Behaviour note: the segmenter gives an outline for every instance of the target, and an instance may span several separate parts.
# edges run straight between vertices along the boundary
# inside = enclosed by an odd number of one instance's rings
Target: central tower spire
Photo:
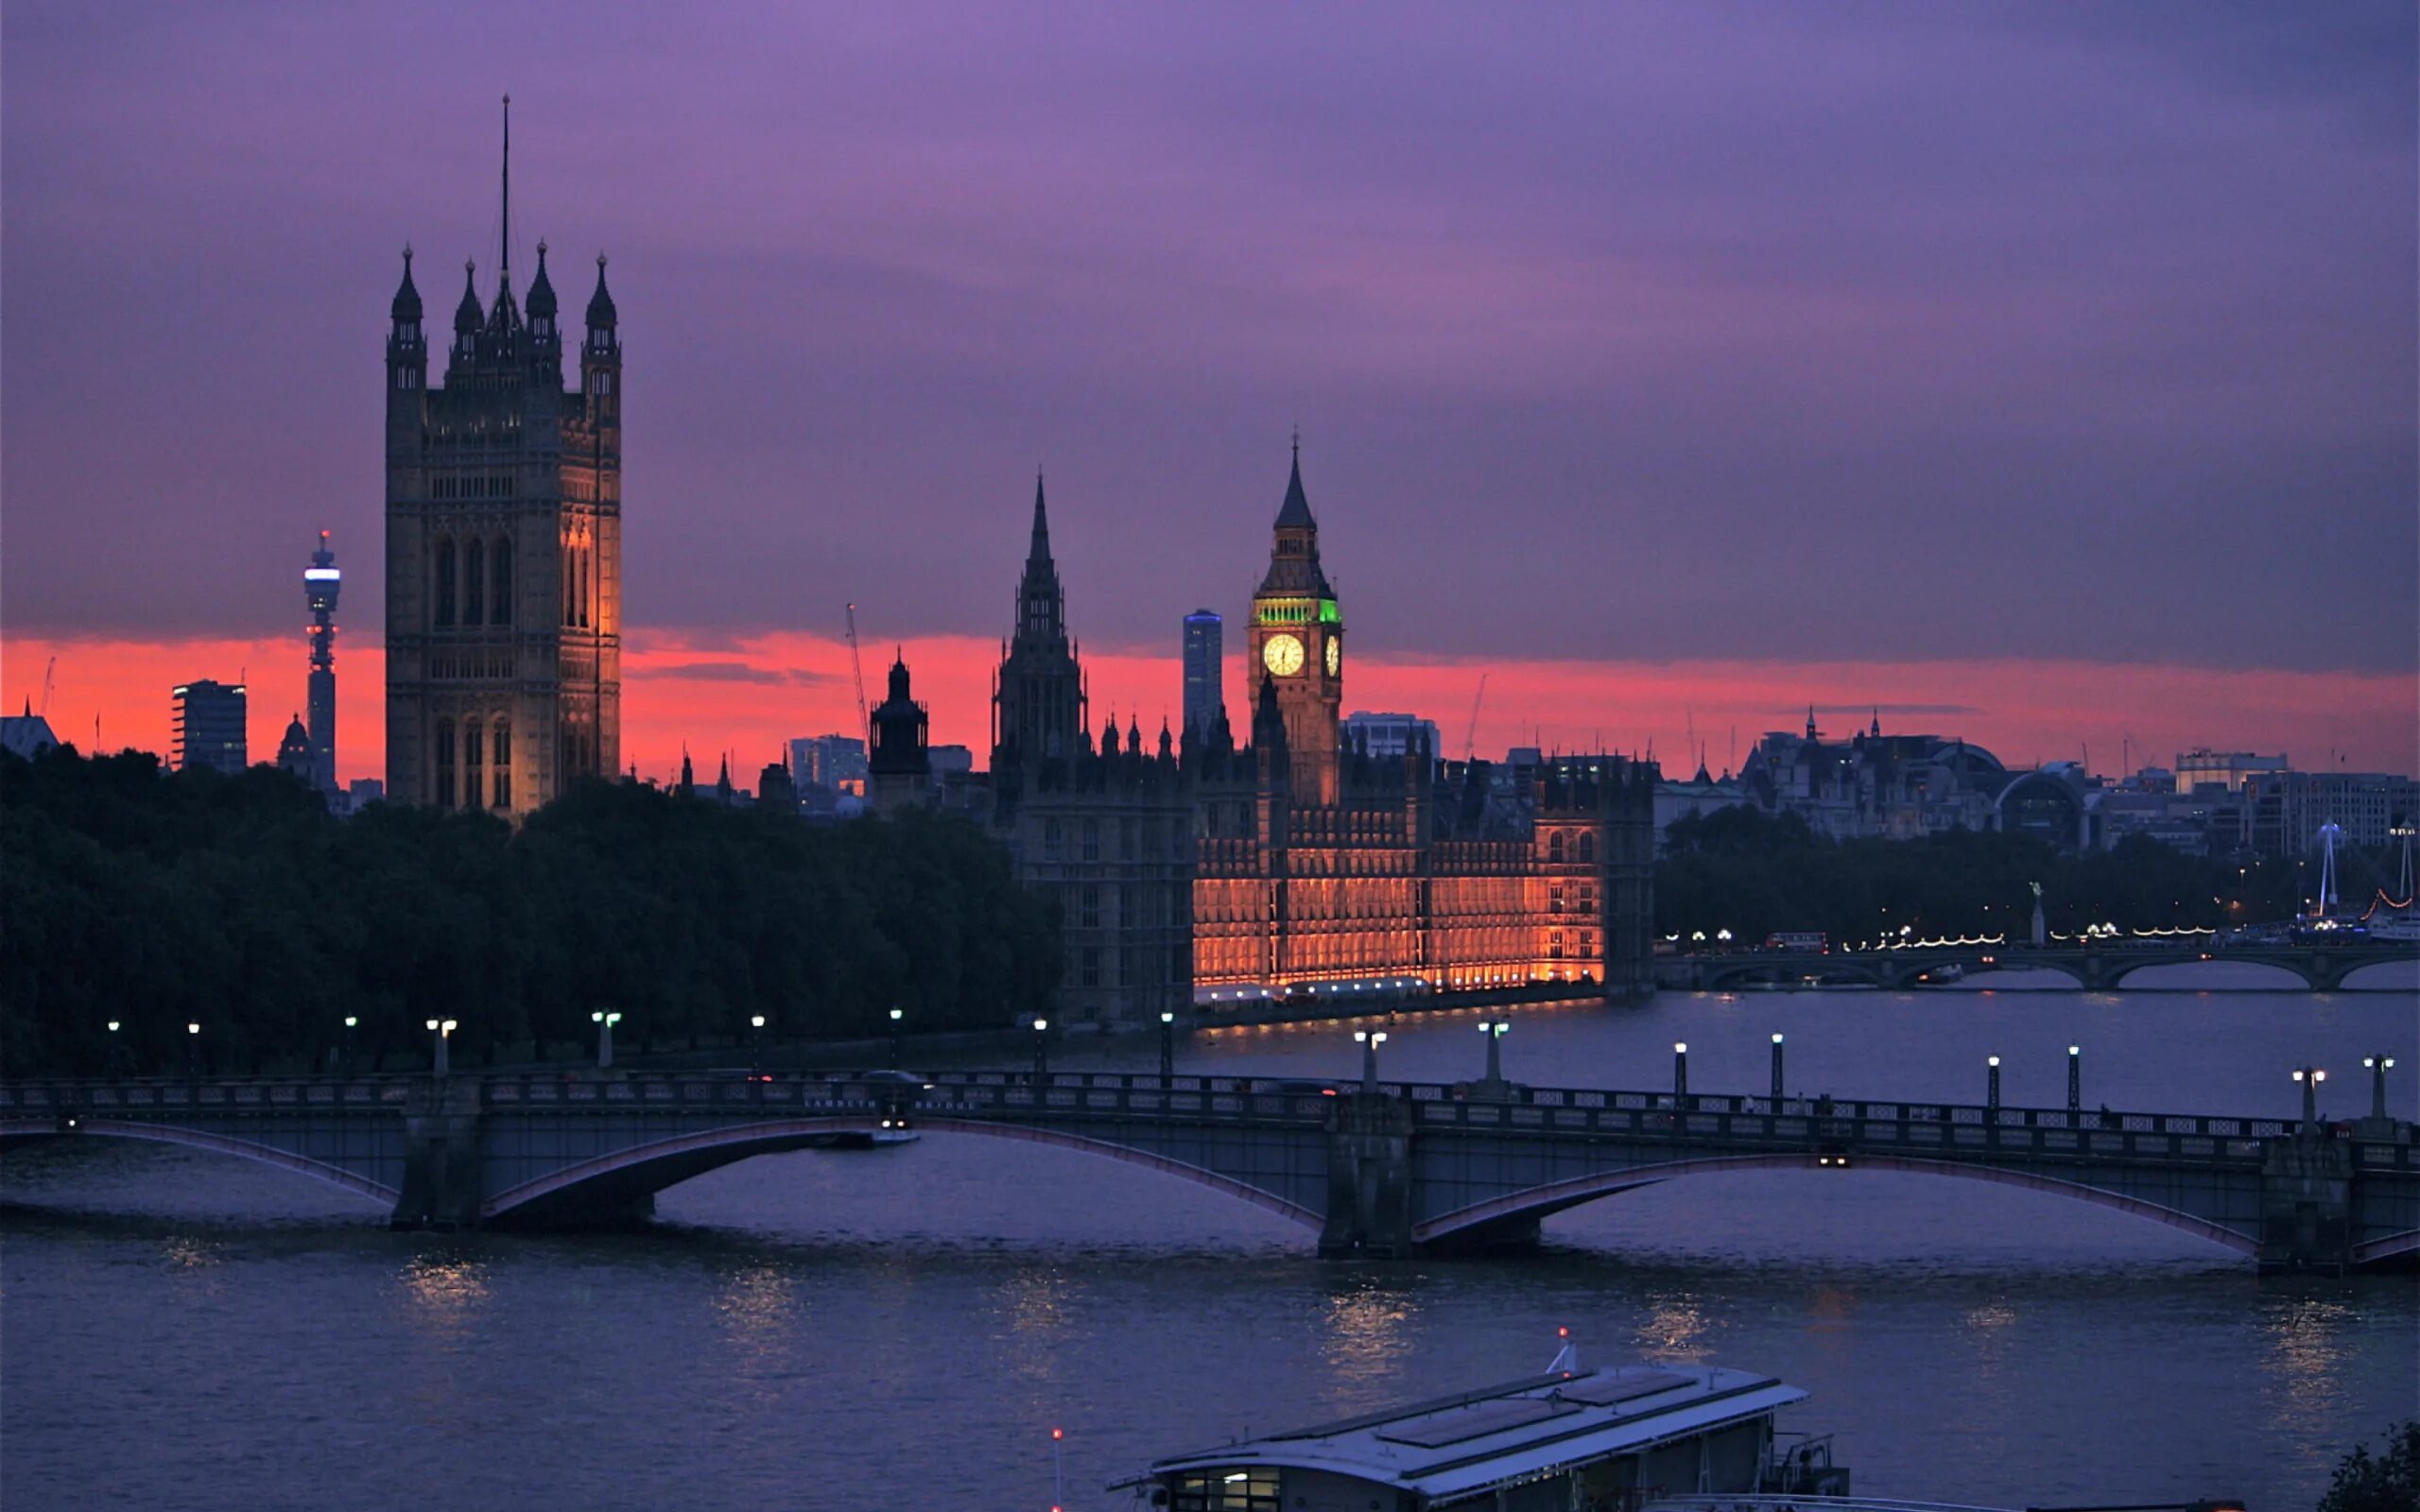
[[[500,291],[509,291],[510,282],[510,94],[503,96],[503,134],[500,230]]]

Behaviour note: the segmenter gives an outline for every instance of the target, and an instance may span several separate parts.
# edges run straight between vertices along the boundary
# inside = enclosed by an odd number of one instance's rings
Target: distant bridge
[[[2095,946],[2035,948],[2028,946],[1914,946],[1871,951],[1750,951],[1679,954],[1660,958],[1655,971],[1660,987],[1718,991],[1758,984],[1794,986],[1810,980],[1868,984],[1887,989],[1905,989],[1953,967],[1965,975],[1990,971],[2048,970],[2068,974],[2085,990],[2115,990],[2131,974],[2145,968],[2222,961],[2272,966],[2297,976],[2310,991],[2340,990],[2348,975],[2365,967],[2383,963],[2420,961],[2420,945],[2369,944],[2357,946],[2209,948],[2198,946]]]
[[[1891,1102],[1523,1088],[1506,1084],[1307,1083],[1295,1079],[978,1072],[934,1076],[924,1089],[868,1078],[747,1078],[669,1074],[0,1084],[0,1150],[32,1141],[104,1137],[160,1141],[260,1160],[330,1182],[389,1206],[395,1226],[569,1225],[645,1215],[658,1191],[735,1160],[872,1132],[904,1119],[925,1132],[978,1135],[1087,1151],[1191,1181],[1317,1229],[1323,1255],[1399,1256],[1428,1248],[1534,1244],[1543,1216],[1660,1180],[1735,1170],[1873,1168],[1966,1178],[2062,1195],[2156,1220],[2256,1258],[2264,1270],[2381,1265],[2420,1260],[2420,1156],[2411,1124],[2379,1118],[2335,1125],[2290,1120]]]

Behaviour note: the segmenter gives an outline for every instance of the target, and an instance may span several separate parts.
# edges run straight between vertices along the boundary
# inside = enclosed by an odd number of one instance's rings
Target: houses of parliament
[[[1155,1022],[1160,1015],[1308,985],[1423,981],[1443,989],[1554,981],[1620,998],[1651,991],[1652,765],[1608,755],[1563,758],[1510,772],[1482,762],[1449,762],[1419,743],[1383,756],[1344,738],[1340,710],[1349,667],[1343,610],[1324,573],[1297,448],[1249,619],[1250,729],[1239,743],[1222,709],[1205,729],[1119,730],[1113,716],[1094,738],[1084,678],[1050,546],[1046,497],[1037,480],[1029,542],[993,691],[991,772],[936,782],[926,752],[927,717],[903,661],[890,668],[889,697],[872,713],[871,791],[878,813],[928,804],[960,811],[990,828],[1010,849],[1020,879],[1057,897],[1067,954],[1059,1011],[1069,1022]]]
[[[1339,713],[1351,664],[1342,607],[1324,572],[1297,446],[1249,621],[1249,722],[1239,740],[1221,704],[1180,732],[1094,723],[1037,479],[1029,541],[994,686],[989,773],[935,775],[908,665],[892,664],[886,701],[870,714],[869,788],[878,813],[928,804],[960,812],[1005,843],[1020,879],[1058,901],[1065,941],[1063,1020],[1155,1022],[1161,1014],[1312,984],[1424,982],[1443,989],[1557,980],[1618,997],[1650,991],[1653,765],[1600,754],[1509,770],[1445,759],[1419,742],[1387,754],[1344,738]],[[398,801],[523,817],[582,780],[619,770],[622,344],[600,255],[571,389],[544,241],[524,304],[512,291],[508,117],[500,255],[491,298],[468,264],[441,385],[433,385],[410,250],[391,303],[385,382],[387,794]]]

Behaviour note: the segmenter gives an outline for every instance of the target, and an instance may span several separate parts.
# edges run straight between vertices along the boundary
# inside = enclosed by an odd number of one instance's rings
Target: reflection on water
[[[1697,1295],[1690,1292],[1651,1295],[1649,1314],[1637,1332],[1641,1357],[1670,1363],[1690,1364],[1707,1363],[1709,1356],[1703,1338],[1709,1325]]]
[[[2306,1296],[2269,1309],[2264,1328],[2272,1367],[2271,1395],[2283,1420],[2311,1431],[2325,1430],[2336,1421],[2344,1400],[2343,1370],[2350,1357],[2350,1334],[2361,1322],[2354,1309],[2339,1298]]]
[[[1408,1325],[1414,1308],[1409,1292],[1365,1275],[1328,1297],[1323,1320],[1325,1331],[1320,1357],[1340,1384],[1357,1386],[1400,1379],[1409,1365]]]
[[[761,1359],[782,1349],[802,1309],[787,1275],[770,1263],[757,1263],[728,1276],[716,1290],[711,1304],[730,1349],[743,1356]]]
[[[482,1265],[470,1260],[423,1255],[414,1257],[403,1269],[400,1280],[417,1316],[440,1336],[460,1337],[469,1332],[490,1293]]]

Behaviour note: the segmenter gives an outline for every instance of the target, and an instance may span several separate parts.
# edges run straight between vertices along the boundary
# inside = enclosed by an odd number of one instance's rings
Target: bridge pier
[[[1413,1254],[1411,1142],[1414,1125],[1409,1103],[1393,1096],[1360,1091],[1340,1097],[1328,1131],[1328,1202],[1318,1251],[1322,1258],[1401,1259]]]
[[[389,1225],[394,1228],[466,1228],[477,1226],[484,1195],[479,1131],[481,1098],[476,1079],[450,1080],[414,1089],[406,1106],[406,1162],[401,1193]]]
[[[2308,1271],[2342,1275],[2352,1266],[2352,1152],[2349,1143],[2325,1137],[2307,1123],[2293,1137],[2270,1141],[2264,1150],[2260,1184],[2259,1272]]]

